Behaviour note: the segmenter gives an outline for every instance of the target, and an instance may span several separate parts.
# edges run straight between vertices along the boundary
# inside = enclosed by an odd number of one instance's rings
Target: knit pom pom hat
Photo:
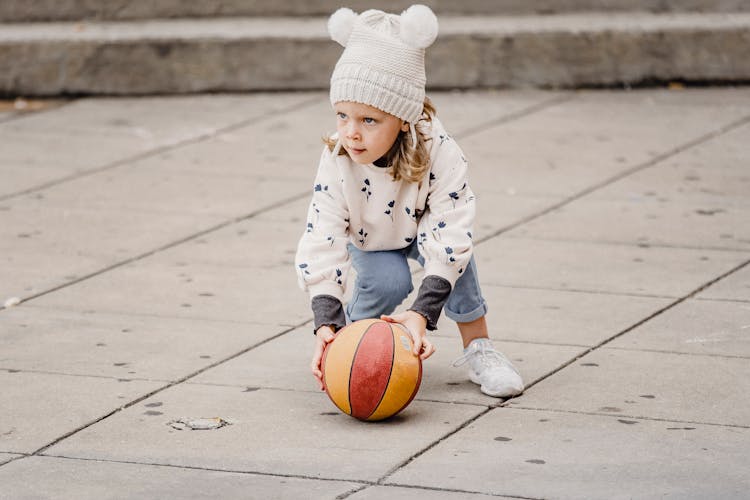
[[[400,15],[390,14],[377,10],[368,10],[358,15],[348,8],[340,8],[328,20],[328,30],[331,38],[346,48],[335,66],[331,79],[330,94],[331,105],[344,101],[352,101],[369,105],[402,119],[410,124],[414,144],[417,140],[414,125],[422,115],[426,81],[424,61],[425,48],[434,43],[438,30],[437,19],[431,9],[423,5],[413,5]]]

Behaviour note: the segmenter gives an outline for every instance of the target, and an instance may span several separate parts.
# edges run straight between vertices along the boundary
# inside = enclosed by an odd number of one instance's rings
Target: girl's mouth
[[[359,155],[365,152],[366,150],[367,149],[349,148],[349,152],[355,155]]]

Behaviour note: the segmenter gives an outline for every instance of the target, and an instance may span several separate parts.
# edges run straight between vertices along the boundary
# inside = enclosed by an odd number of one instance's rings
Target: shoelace
[[[512,369],[517,375],[518,372],[511,362],[501,353],[492,347],[488,347],[484,344],[471,344],[470,350],[455,360],[452,364],[453,367],[459,367],[470,361],[472,357],[478,354],[483,365],[488,366],[500,366],[505,365]]]

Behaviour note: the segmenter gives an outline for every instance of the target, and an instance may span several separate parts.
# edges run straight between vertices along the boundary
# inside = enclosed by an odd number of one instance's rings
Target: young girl
[[[432,44],[437,34],[437,20],[429,7],[414,5],[399,16],[372,9],[358,15],[345,7],[332,14],[327,27],[332,38],[345,47],[331,78],[330,98],[336,117],[337,133],[326,140],[314,185],[306,229],[300,241],[295,262],[301,287],[310,294],[317,340],[310,368],[323,390],[320,365],[325,345],[333,340],[335,332],[349,322],[374,317],[404,324],[414,339],[415,354],[426,360],[435,350],[425,331],[434,330],[444,305],[447,317],[457,322],[463,340],[464,354],[454,365],[469,363],[469,377],[488,395],[507,398],[523,392],[523,382],[513,365],[491,346],[485,316],[487,308],[479,287],[471,243],[476,201],[467,181],[467,161],[459,147],[444,129],[425,93],[424,49]],[[413,289],[407,258],[417,259],[426,271],[416,299],[406,312],[391,315]],[[342,302],[351,264],[357,272],[352,299],[344,309]]]

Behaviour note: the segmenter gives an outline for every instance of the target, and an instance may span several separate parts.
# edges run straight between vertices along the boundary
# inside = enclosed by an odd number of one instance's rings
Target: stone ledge
[[[223,16],[326,16],[342,5],[346,5],[358,12],[372,7],[371,0],[313,0],[302,2],[281,2],[274,0],[260,0],[249,2],[242,0],[217,0],[210,2],[198,2],[191,0],[132,0],[127,2],[111,0],[35,0],[0,2],[0,22],[14,22],[100,20],[126,20],[164,18],[197,18]],[[621,12],[626,11],[668,12],[737,12],[750,10],[750,3],[743,0],[466,0],[458,3],[453,0],[423,0],[424,4],[431,6],[440,15],[501,15],[554,14],[589,11]],[[378,3],[378,8],[392,12],[399,12],[415,2],[411,0],[385,0]]]
[[[0,95],[108,94],[137,94],[325,88],[341,48],[325,34],[325,18],[252,18],[101,23],[47,23],[0,25]],[[428,80],[432,88],[520,87],[526,86],[567,87],[634,84],[645,81],[750,81],[750,13],[720,14],[583,14],[552,16],[490,17],[443,17],[439,39],[428,52]]]

